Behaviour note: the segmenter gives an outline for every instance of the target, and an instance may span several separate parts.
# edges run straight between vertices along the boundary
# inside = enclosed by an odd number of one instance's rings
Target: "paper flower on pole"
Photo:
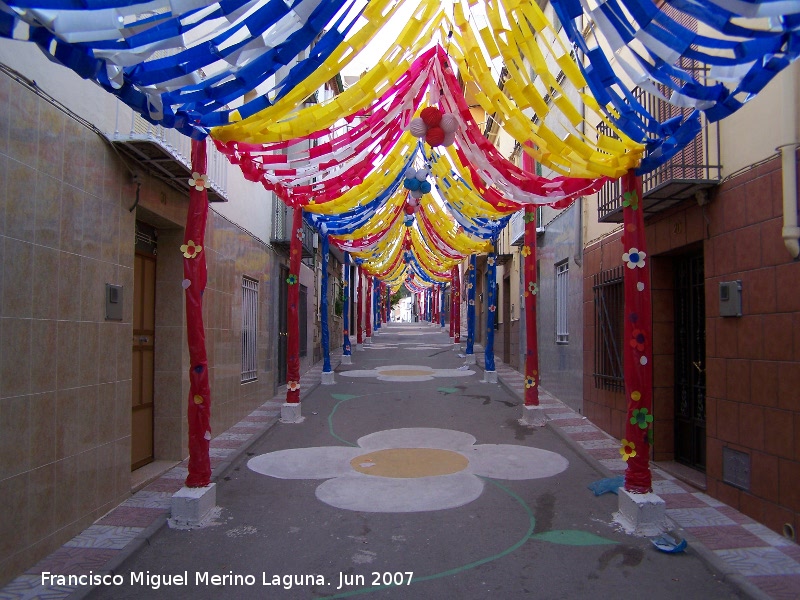
[[[195,244],[192,240],[188,240],[186,244],[180,246],[180,250],[185,258],[195,258],[202,250],[202,246]]]
[[[647,413],[649,412],[647,408],[643,407],[643,408],[634,410],[631,417],[630,422],[632,425],[636,425],[642,429],[646,429],[650,423],[652,423],[654,419],[653,415]]]
[[[298,382],[296,381],[289,381],[287,384],[287,389],[290,391],[296,391],[300,390],[300,386]]]
[[[645,347],[646,338],[645,334],[642,330],[638,329],[634,329],[629,343],[631,347],[641,352],[644,351]]]
[[[622,458],[625,461],[636,456],[635,443],[629,441],[625,439],[621,439],[622,445],[619,451]]]
[[[290,285],[293,285],[297,283],[298,279],[296,275],[295,274],[291,274],[286,278],[286,282]]]
[[[523,257],[527,257],[531,254],[531,250],[529,246],[528,245],[524,245],[521,250],[521,254]]]
[[[631,248],[629,251],[623,254],[623,260],[626,264],[629,269],[633,269],[637,267],[641,268],[645,266],[645,261],[646,253],[635,248]]]
[[[208,176],[205,174],[201,174],[193,171],[192,175],[192,179],[188,180],[189,185],[193,187],[198,191],[202,191],[207,188],[208,184]]]

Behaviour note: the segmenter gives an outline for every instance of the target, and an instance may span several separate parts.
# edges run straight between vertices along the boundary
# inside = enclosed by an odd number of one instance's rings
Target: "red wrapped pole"
[[[524,238],[524,244],[522,249],[523,261],[524,283],[525,287],[524,294],[526,331],[525,382],[525,395],[524,402],[525,406],[539,406],[539,396],[538,392],[540,381],[538,357],[537,322],[537,304],[538,286],[536,268],[536,206],[528,204],[525,208],[524,219],[525,223]]]
[[[374,313],[372,297],[373,280],[372,276],[366,276],[366,283],[366,338],[372,338],[372,316]]]
[[[623,354],[625,389],[627,401],[627,413],[625,433],[620,453],[627,464],[625,475],[625,490],[632,493],[647,493],[652,491],[652,480],[649,465],[649,456],[653,433],[652,398],[653,393],[652,370],[652,310],[649,266],[647,260],[643,211],[640,205],[642,194],[642,180],[629,170],[622,178],[624,228],[622,233],[624,272],[624,331]]]
[[[211,439],[210,422],[211,399],[202,308],[203,294],[207,280],[207,266],[203,248],[208,213],[207,186],[207,152],[206,141],[192,140],[191,146],[192,174],[188,212],[183,244],[180,249],[183,254],[184,280],[188,348],[190,361],[188,411],[189,456],[188,474],[184,484],[188,487],[203,487],[210,484],[211,473],[209,445]]]
[[[302,213],[302,207],[298,206],[293,208],[292,237],[290,243],[290,272],[286,282],[288,286],[287,303],[287,390],[286,403],[300,403],[300,364],[299,349],[300,345],[299,308],[299,282],[302,254],[303,224]]]
[[[452,298],[451,321],[453,328],[453,335],[454,343],[460,344],[460,270],[459,265],[456,265],[453,270]]]
[[[357,312],[356,310],[357,318],[357,347],[361,348],[363,341],[363,294],[361,271],[360,266],[356,266],[356,300]]]

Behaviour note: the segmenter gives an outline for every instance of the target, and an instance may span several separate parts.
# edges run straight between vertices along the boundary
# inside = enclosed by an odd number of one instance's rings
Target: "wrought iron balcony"
[[[290,250],[291,240],[295,234],[292,230],[293,210],[276,198],[274,198],[275,206],[272,231],[270,242],[272,246],[279,249],[288,254]],[[316,234],[313,228],[303,221],[302,248],[302,259],[311,258],[314,256],[314,250],[316,246],[315,239]]]
[[[139,165],[149,174],[177,190],[188,195],[191,175],[191,140],[177,131],[152,124],[133,111],[129,128],[121,123],[120,107],[118,103],[116,119],[116,130],[113,135],[106,135],[115,148],[125,156]],[[208,202],[227,202],[227,169],[232,167],[225,157],[217,151],[213,144],[209,144],[207,161],[208,191]]]
[[[700,133],[686,146],[668,161],[652,171],[642,176],[643,196],[641,203],[645,217],[661,212],[688,199],[695,199],[703,203],[706,191],[719,183],[720,177],[721,165],[715,163],[720,155],[719,128],[710,129],[704,120]],[[598,193],[598,221],[619,223],[623,221],[622,203],[623,199],[619,179],[605,185]],[[636,87],[632,91],[635,97],[648,111],[662,122],[680,114],[687,116],[691,109],[676,107]],[[604,124],[600,124],[597,130],[603,130],[607,134],[612,134]],[[690,72],[695,69],[683,67]]]

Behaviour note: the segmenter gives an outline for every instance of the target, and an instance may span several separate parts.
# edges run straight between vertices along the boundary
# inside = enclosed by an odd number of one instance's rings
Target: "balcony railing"
[[[696,198],[701,201],[703,192],[719,183],[721,175],[721,165],[715,163],[720,155],[719,128],[712,132],[704,120],[701,131],[694,139],[668,161],[642,177],[643,198],[641,203],[645,217],[655,214],[689,199]],[[605,185],[598,193],[598,217],[601,222],[622,222],[622,193],[618,179]],[[661,122],[678,115],[687,116],[691,110],[672,105],[636,87],[631,92],[645,108]],[[604,123],[597,128],[608,135],[613,134]],[[699,69],[683,65],[684,70],[698,74]]]
[[[152,124],[133,111],[130,122],[120,114],[120,103],[117,104],[116,129],[112,136],[106,135],[118,150],[143,167],[147,173],[163,181],[175,189],[188,195],[191,175],[191,140],[177,131]],[[226,188],[228,170],[231,166],[225,157],[217,151],[213,144],[209,144],[207,161],[208,189],[208,202],[224,202],[228,201]]]
[[[271,245],[280,249],[288,254],[294,233],[292,230],[293,210],[276,198],[273,222],[273,229],[270,241]],[[311,258],[314,256],[315,240],[315,233],[312,227],[303,221],[302,259]]]

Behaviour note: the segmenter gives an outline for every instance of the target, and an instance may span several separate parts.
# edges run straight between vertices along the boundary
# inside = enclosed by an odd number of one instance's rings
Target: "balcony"
[[[510,243],[514,246],[521,246],[525,244],[524,235],[525,226],[524,219],[525,210],[523,209],[513,214],[509,222]],[[545,229],[542,222],[543,218],[543,213],[542,206],[537,206],[536,211],[536,230],[537,236],[544,233]]]
[[[120,114],[120,104],[117,105],[116,130],[113,135],[106,135],[110,142],[126,159],[134,162],[148,174],[162,181],[171,187],[188,196],[190,187],[188,182],[192,175],[191,160],[191,140],[177,131],[152,124],[133,111],[128,129],[127,119]],[[213,144],[209,144],[207,161],[208,189],[208,202],[227,202],[227,170],[230,166],[226,158],[216,150]]]
[[[293,236],[292,228],[293,214],[293,210],[276,198],[274,199],[275,205],[272,235],[270,240],[270,244],[288,255],[290,252],[290,247]],[[303,221],[302,259],[306,259],[313,258],[316,245],[316,235],[313,228]]]
[[[687,200],[694,199],[704,203],[706,191],[718,184],[721,177],[721,166],[711,159],[720,155],[719,129],[710,130],[708,124],[704,122],[700,133],[685,147],[668,161],[652,171],[642,176],[643,197],[641,203],[645,218],[661,212]],[[598,218],[600,222],[619,223],[623,221],[622,193],[619,179],[605,185],[598,193]],[[679,114],[687,115],[691,110],[671,105],[636,87],[632,91],[635,97],[648,111],[662,122]],[[603,123],[597,129],[610,133]],[[694,69],[685,67],[688,72]]]

